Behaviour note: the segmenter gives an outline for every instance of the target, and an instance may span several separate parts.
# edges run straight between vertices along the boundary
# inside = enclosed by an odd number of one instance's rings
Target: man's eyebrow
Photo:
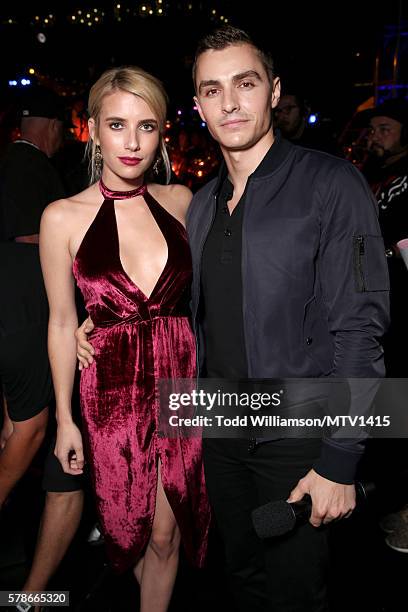
[[[202,88],[209,86],[219,86],[221,85],[220,81],[216,80],[204,80],[206,81],[201,81],[198,88],[199,92],[203,89]]]
[[[234,82],[239,81],[245,78],[251,77],[261,81],[262,80],[260,75],[257,71],[253,70],[248,70],[246,71],[233,76],[233,80]]]
[[[232,77],[232,80],[234,83],[242,80],[242,79],[251,77],[256,79],[262,82],[262,79],[260,75],[257,71],[253,70],[248,70],[241,73],[237,74]],[[209,80],[201,81],[199,85],[199,93],[204,87],[211,86],[217,86],[217,87],[221,86],[221,82],[217,80]]]
[[[381,123],[377,124],[377,126],[370,124],[370,128],[374,129],[376,127],[380,127],[389,126],[392,124],[388,121],[382,121]]]

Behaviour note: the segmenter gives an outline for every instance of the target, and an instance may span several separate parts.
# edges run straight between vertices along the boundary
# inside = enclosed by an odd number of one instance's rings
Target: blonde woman
[[[58,431],[55,452],[67,474],[78,474],[83,471],[84,455],[82,436],[71,416],[71,396],[76,360],[75,331],[78,325],[74,297],[75,280],[82,293],[88,312],[95,326],[92,336],[95,358],[91,366],[82,370],[80,388],[84,441],[91,470],[98,511],[113,566],[119,572],[132,566],[141,588],[141,612],[161,612],[167,610],[177,570],[179,542],[183,542],[188,559],[201,566],[205,556],[210,515],[205,488],[200,439],[166,439],[157,435],[157,379],[162,378],[187,378],[195,376],[195,344],[188,317],[189,290],[191,279],[191,258],[184,226],[184,219],[192,193],[181,185],[159,185],[149,179],[158,164],[163,164],[169,178],[170,167],[163,136],[166,113],[166,95],[159,81],[138,67],[123,67],[106,71],[93,86],[89,98],[90,151],[92,183],[86,190],[70,198],[52,203],[43,214],[40,236],[41,261],[50,308],[49,351],[57,404]]]

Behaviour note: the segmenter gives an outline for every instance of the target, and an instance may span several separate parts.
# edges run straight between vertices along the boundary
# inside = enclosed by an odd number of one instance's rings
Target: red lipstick
[[[141,158],[135,157],[119,157],[118,159],[125,165],[131,166],[135,166],[139,164],[142,160]]]

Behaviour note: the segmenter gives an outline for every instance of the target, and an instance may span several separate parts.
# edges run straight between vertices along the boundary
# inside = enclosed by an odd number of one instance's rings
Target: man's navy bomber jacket
[[[389,325],[389,281],[383,241],[377,218],[377,205],[364,178],[352,164],[327,154],[293,145],[278,136],[272,146],[280,148],[275,167],[265,173],[255,171],[247,180],[242,234],[242,302],[245,344],[249,379],[338,377],[343,378],[380,378],[384,376],[383,351],[379,341]],[[201,258],[205,241],[215,215],[217,192],[226,174],[226,167],[223,163],[219,176],[196,193],[189,208],[187,226],[193,262],[192,315],[197,340],[199,372],[205,361],[205,349],[199,315]],[[355,441],[324,438],[321,455],[314,467],[317,472],[335,482],[349,483],[353,481],[357,463],[364,449]]]

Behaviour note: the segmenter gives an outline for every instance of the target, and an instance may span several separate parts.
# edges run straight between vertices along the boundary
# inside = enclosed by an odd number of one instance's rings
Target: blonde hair
[[[153,76],[137,66],[123,66],[106,70],[91,88],[88,101],[88,112],[90,117],[94,119],[96,135],[99,129],[99,120],[103,99],[106,95],[119,90],[131,93],[138,96],[146,102],[158,119],[159,129],[159,150],[164,166],[166,174],[166,183],[170,181],[171,171],[171,166],[164,139],[164,133],[167,110],[167,95],[161,82]],[[101,164],[97,165],[95,161],[96,145],[95,141],[90,137],[87,143],[85,154],[89,160],[89,172],[91,185],[101,177]]]

